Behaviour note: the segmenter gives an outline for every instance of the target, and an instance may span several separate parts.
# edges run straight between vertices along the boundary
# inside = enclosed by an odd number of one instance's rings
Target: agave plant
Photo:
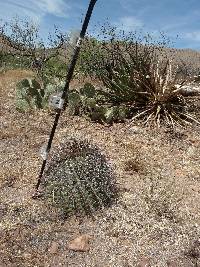
[[[100,92],[105,96],[107,101],[115,106],[123,104],[130,110],[126,114],[131,117],[133,122],[136,118],[143,118],[145,123],[150,123],[155,122],[159,127],[161,123],[166,122],[171,125],[196,122],[199,123],[195,117],[188,113],[186,99],[183,95],[182,87],[186,81],[182,81],[178,86],[178,73],[172,73],[172,65],[169,59],[165,60],[159,57],[157,53],[150,51],[137,51],[137,44],[135,54],[135,55],[127,53],[129,55],[121,54],[118,62],[112,67],[106,69],[99,77],[106,88]]]
[[[181,84],[177,85],[177,76],[172,74],[172,67],[171,63],[168,59],[165,63],[161,62],[156,63],[152,62],[149,68],[149,73],[145,76],[138,72],[138,80],[137,78],[139,89],[134,91],[136,96],[134,104],[137,114],[131,119],[133,120],[140,117],[143,117],[145,123],[153,122],[160,126],[161,122],[167,122],[169,125],[182,124],[194,122],[199,123],[195,117],[188,113],[186,98],[182,94],[182,87],[186,81],[182,81]]]

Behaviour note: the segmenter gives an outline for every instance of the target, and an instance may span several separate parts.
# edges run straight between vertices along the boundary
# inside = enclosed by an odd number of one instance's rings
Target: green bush
[[[43,63],[42,67],[39,71],[38,73],[38,77],[42,80],[44,88],[45,87],[50,83],[54,83],[55,79],[61,81],[64,79],[65,79],[68,67],[68,64],[60,59],[58,58],[60,57],[56,56],[49,59],[49,60]]]
[[[61,209],[66,215],[77,214],[91,214],[97,209],[109,205],[113,201],[116,196],[116,192],[115,179],[111,168],[105,157],[101,152],[98,147],[94,146],[87,141],[70,138],[65,140],[58,148],[57,150],[52,153],[53,155],[48,164],[48,167],[44,175],[44,185],[45,198],[50,201],[50,203]]]

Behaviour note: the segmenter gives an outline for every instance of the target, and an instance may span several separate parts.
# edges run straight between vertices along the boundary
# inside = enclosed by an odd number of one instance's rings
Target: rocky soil
[[[64,218],[56,208],[50,207],[41,199],[32,200],[33,189],[36,183],[42,160],[39,152],[42,145],[46,143],[52,124],[54,116],[51,112],[46,111],[27,113],[18,113],[15,108],[15,84],[18,79],[33,75],[23,71],[11,71],[0,76],[0,113],[1,117],[0,126],[0,228],[0,267],[47,267],[67,266],[107,267],[148,266],[157,267],[176,266],[191,267],[200,266],[200,139],[200,132],[197,126],[173,129],[165,128],[156,129],[144,127],[140,123],[129,126],[122,124],[115,124],[110,126],[93,123],[85,118],[73,117],[69,116],[67,112],[63,114],[57,130],[53,147],[59,144],[59,140],[67,135],[75,137],[86,138],[101,148],[115,169],[119,194],[119,199],[110,207],[97,212],[91,217],[78,217]],[[199,102],[194,107],[197,109]]]

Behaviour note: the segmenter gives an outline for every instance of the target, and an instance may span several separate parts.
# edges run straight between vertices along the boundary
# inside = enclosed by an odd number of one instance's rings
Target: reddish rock
[[[69,242],[68,247],[68,249],[75,251],[85,252],[89,251],[90,247],[89,245],[89,241],[91,238],[92,237],[86,234],[84,235],[82,235]]]

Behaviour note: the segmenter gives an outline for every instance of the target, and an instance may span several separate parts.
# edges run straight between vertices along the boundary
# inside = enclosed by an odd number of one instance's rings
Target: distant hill
[[[195,50],[189,49],[176,49],[172,48],[174,49],[168,49],[170,50],[169,54],[173,56],[172,57],[177,64],[182,63],[180,62],[184,63],[188,70],[191,75],[195,75],[199,73],[200,71],[200,52]]]

